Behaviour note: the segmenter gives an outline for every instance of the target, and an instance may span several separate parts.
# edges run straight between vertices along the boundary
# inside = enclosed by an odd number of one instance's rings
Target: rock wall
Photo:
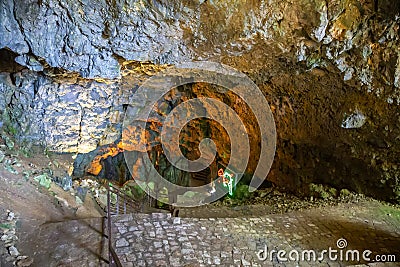
[[[145,79],[164,67],[159,64],[172,64],[189,60],[209,60],[221,62],[246,73],[262,90],[272,107],[277,124],[278,144],[276,159],[269,180],[292,191],[305,193],[310,182],[323,183],[342,188],[346,187],[384,199],[400,201],[400,52],[399,47],[400,3],[386,0],[364,1],[346,0],[228,1],[132,1],[124,0],[91,2],[44,0],[37,1],[1,0],[0,5],[0,49],[13,52],[19,67],[1,68],[0,83],[0,106],[3,111],[3,125],[9,125],[19,139],[42,144],[55,151],[74,152],[87,152],[118,138],[125,104],[129,104],[137,86]],[[21,66],[28,68],[21,71]]]
[[[119,89],[114,83],[106,84],[93,81],[80,82],[75,79],[65,80],[61,83],[42,75],[27,70],[16,74],[0,73],[2,98],[1,107],[8,112],[4,115],[5,119],[13,122],[12,126],[18,139],[23,140],[28,140],[34,143],[43,145],[52,150],[63,152],[88,152],[96,148],[98,144],[114,141],[119,135],[119,116],[123,113],[122,104],[118,103],[123,99],[118,97]]]
[[[151,61],[155,63],[175,63],[190,60],[219,60],[223,57],[237,56],[254,49],[257,44],[276,44],[281,49],[280,53],[293,57],[296,53],[298,61],[305,61],[308,68],[336,66],[344,75],[344,79],[349,80],[355,77],[368,86],[374,78],[398,86],[400,69],[396,67],[398,59],[398,15],[400,4],[386,0],[372,1],[339,0],[255,1],[246,2],[240,1],[225,3],[225,1],[127,1],[129,0],[84,2],[47,0],[3,0],[0,4],[1,8],[0,25],[0,48],[7,48],[18,54],[17,62],[39,72],[49,66],[77,72],[83,77],[120,78],[121,60]],[[376,73],[383,74],[381,79]]]
[[[167,67],[148,63],[126,62],[122,68],[122,78],[115,80],[93,79],[84,79],[79,74],[62,71],[55,69],[47,69],[45,73],[32,71],[25,68],[16,72],[0,72],[0,107],[2,111],[2,122],[19,141],[42,145],[55,152],[73,152],[86,153],[95,149],[99,146],[112,143],[121,136],[121,129],[126,105],[134,103],[134,93],[140,84],[151,76]],[[1,65],[9,69],[15,69],[14,65],[0,60]]]

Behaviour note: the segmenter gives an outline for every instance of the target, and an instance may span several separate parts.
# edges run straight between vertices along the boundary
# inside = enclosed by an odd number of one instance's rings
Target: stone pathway
[[[366,201],[358,204],[343,204],[333,207],[328,207],[288,213],[244,218],[171,218],[169,214],[137,214],[114,217],[114,234],[116,251],[125,266],[347,266],[351,264],[363,263],[372,266],[400,266],[400,262],[393,262],[382,264],[367,262],[362,260],[362,253],[366,250],[372,251],[368,258],[374,259],[378,255],[395,255],[397,261],[400,261],[400,211],[375,201]],[[283,250],[287,252],[279,258],[275,252],[265,260],[259,260],[256,253],[267,248],[269,253],[273,250]],[[321,252],[330,248],[339,251],[330,258],[326,252],[323,259],[319,259]],[[346,253],[350,250],[359,250],[360,261],[353,260],[350,251],[346,262]],[[313,254],[308,255],[309,250],[315,251],[317,260],[313,260]],[[334,260],[334,255],[340,256],[342,250],[342,261]],[[342,247],[345,241],[348,245],[339,250],[338,246]],[[289,254],[293,250],[291,256],[293,260],[289,260]],[[305,261],[300,260],[304,252]],[[337,244],[338,239],[342,239],[341,243]],[[300,259],[296,260],[297,251]]]

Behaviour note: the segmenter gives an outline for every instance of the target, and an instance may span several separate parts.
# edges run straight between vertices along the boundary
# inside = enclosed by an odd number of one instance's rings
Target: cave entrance
[[[78,155],[74,165],[74,177],[78,178],[91,175],[97,178],[111,181],[122,187],[127,184],[131,184],[136,180],[146,180],[149,175],[145,168],[139,168],[143,163],[143,156],[148,157],[159,174],[171,183],[186,187],[199,187],[205,185],[209,187],[208,191],[211,195],[216,190],[223,190],[232,194],[234,189],[231,182],[229,187],[230,175],[223,180],[224,175],[218,175],[218,171],[222,168],[224,173],[226,168],[220,167],[228,165],[231,155],[231,140],[222,123],[210,119],[206,115],[210,106],[201,102],[192,107],[199,111],[204,111],[204,116],[189,120],[179,131],[179,147],[174,143],[173,151],[179,151],[188,160],[197,160],[202,155],[199,148],[202,141],[209,139],[215,143],[215,151],[212,152],[214,160],[210,166],[206,166],[200,171],[191,173],[183,171],[175,167],[167,160],[161,144],[161,134],[166,118],[171,111],[182,103],[191,99],[206,97],[219,100],[229,106],[238,114],[244,117],[242,121],[249,134],[249,141],[252,153],[248,168],[245,173],[252,173],[255,168],[260,151],[259,129],[253,114],[244,101],[236,95],[209,84],[196,83],[194,84],[187,84],[173,89],[158,101],[154,106],[147,120],[145,130],[142,121],[138,127],[134,123],[123,129],[125,136],[132,136],[132,143],[124,147],[122,139],[112,144],[100,147],[90,153]],[[124,157],[124,151],[129,151],[134,171],[130,172]],[[226,182],[219,189],[211,182],[219,178]],[[163,191],[155,185],[149,185],[152,191]],[[221,111],[212,106],[210,111],[217,113]],[[129,105],[123,105],[124,112],[128,113]],[[145,144],[145,149],[138,147],[138,143]],[[184,118],[186,114],[182,114],[180,118]],[[139,140],[135,140],[139,136]],[[131,140],[123,140],[129,142]]]
[[[149,157],[152,163],[152,167],[165,179],[174,184],[186,187],[199,187],[204,185],[210,185],[212,181],[217,180],[219,164],[215,161],[209,166],[198,172],[189,172],[183,171],[171,164],[167,159],[160,146],[155,146],[146,153],[132,152],[138,163],[134,168],[139,167],[140,171],[136,169],[136,173],[131,173],[124,158],[124,150],[120,142],[100,147],[94,151],[84,154],[79,154],[75,160],[74,167],[73,178],[76,179],[94,178],[105,183],[112,183],[124,190],[131,192],[133,196],[140,196],[139,200],[143,202],[147,207],[154,208],[171,209],[173,208],[162,203],[163,201],[156,201],[156,199],[164,199],[164,202],[179,201],[181,192],[167,192],[165,188],[161,188],[150,179],[146,167],[142,168],[143,157]],[[147,183],[148,190],[152,190],[156,197],[152,198],[148,192],[141,193],[143,186],[139,187],[137,182],[143,182]],[[209,192],[210,196],[215,192],[215,188],[209,186]]]

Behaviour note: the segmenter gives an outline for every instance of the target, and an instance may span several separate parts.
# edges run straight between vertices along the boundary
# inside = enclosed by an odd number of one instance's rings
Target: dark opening
[[[15,58],[19,55],[8,49],[4,48],[2,49],[0,49],[0,72],[8,72],[13,73],[11,72],[16,72],[20,71],[26,67],[22,66],[15,62]]]

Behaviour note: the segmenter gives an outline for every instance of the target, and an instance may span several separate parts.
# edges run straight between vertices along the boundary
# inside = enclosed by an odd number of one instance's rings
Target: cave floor
[[[342,249],[344,255],[349,250],[358,250],[361,259],[364,251],[368,250],[372,251],[371,260],[378,255],[396,255],[398,262],[400,243],[400,215],[399,210],[372,200],[367,200],[354,204],[342,203],[336,206],[316,208],[279,214],[260,215],[260,211],[267,207],[260,206],[248,206],[247,216],[233,218],[231,208],[220,207],[210,211],[205,208],[192,209],[180,211],[180,216],[197,216],[172,218],[167,214],[141,214],[127,215],[115,218],[115,232],[117,252],[126,266],[287,266],[346,266],[358,263],[348,256],[348,262],[345,255],[342,261],[334,260],[334,253],[331,258],[326,254],[324,259],[319,261],[318,258],[323,250],[331,248],[340,251],[337,246],[337,241],[343,238],[342,242],[347,242],[347,246]],[[279,260],[275,255],[264,260],[259,260],[256,252],[269,250],[283,250],[287,253],[283,258],[288,258],[288,253],[293,250],[301,253],[306,250],[314,250],[317,254],[317,261],[305,257],[305,261],[297,260],[291,261]],[[400,262],[376,263],[369,263],[360,259],[361,263],[371,266],[399,266]],[[250,216],[253,209],[258,216]]]
[[[218,206],[208,206],[180,209],[178,218],[170,217],[169,213],[133,214],[113,217],[113,242],[124,266],[347,266],[355,263],[361,266],[400,266],[399,262],[375,263],[362,261],[362,253],[368,249],[373,253],[367,257],[373,259],[378,255],[395,255],[398,262],[400,258],[400,210],[394,206],[366,198],[355,202],[306,208],[296,211],[277,213],[271,212],[274,208],[265,204],[242,205],[238,207]],[[41,174],[53,159],[38,156],[27,160],[9,155],[0,165],[0,228],[2,239],[0,243],[0,267],[12,266],[13,261],[21,266],[106,266],[107,249],[102,234],[102,213],[96,210],[90,195],[83,203],[77,203],[75,196],[53,184],[47,189],[35,183],[31,177]],[[306,257],[304,261],[300,257],[304,251],[314,250],[318,259],[324,249],[338,250],[337,241],[344,238],[348,245],[341,250],[344,256],[342,261],[333,259],[327,255],[320,261]],[[268,253],[274,250],[283,250],[287,253],[278,258],[275,252],[264,260],[258,260],[257,253],[267,249]],[[361,261],[346,260],[345,255],[348,250],[358,250]],[[19,258],[10,256],[10,245],[18,249]],[[13,240],[3,239],[3,235],[16,236]],[[24,170],[33,173],[29,178],[24,175]],[[293,260],[285,261],[291,251]],[[15,215],[10,221],[10,211]],[[58,158],[58,162],[62,165],[62,158]],[[296,259],[296,251],[300,258]]]

